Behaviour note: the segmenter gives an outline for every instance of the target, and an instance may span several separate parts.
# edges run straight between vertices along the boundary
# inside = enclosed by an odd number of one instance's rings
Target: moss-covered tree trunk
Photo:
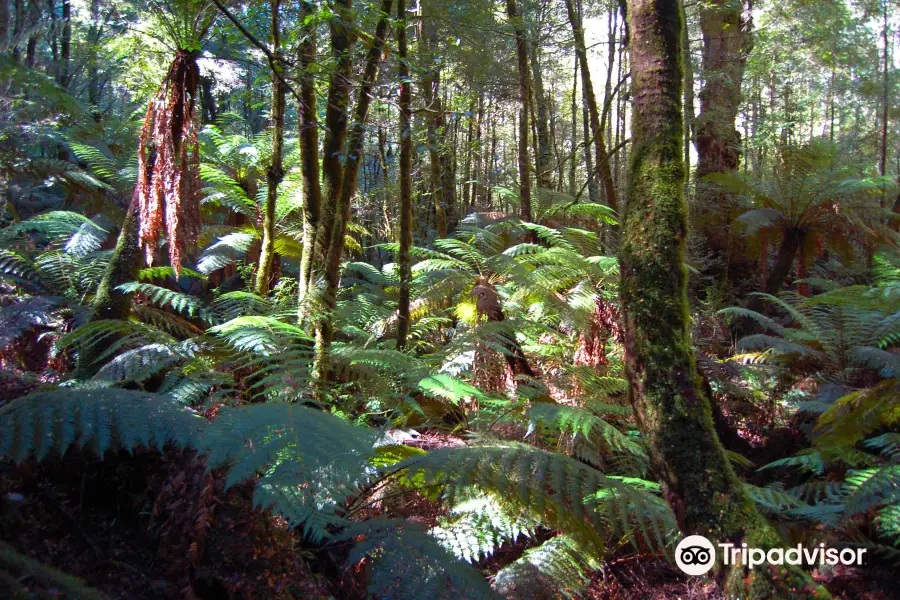
[[[301,101],[298,110],[298,121],[301,175],[304,197],[303,220],[303,246],[298,279],[299,308],[298,321],[302,322],[306,310],[319,225],[321,218],[321,208],[322,198],[320,182],[318,129],[315,81],[311,68],[316,63],[316,25],[310,20],[315,10],[310,0],[303,0],[300,5],[301,24],[303,23],[301,39],[298,50],[300,71],[300,93]]]
[[[316,332],[316,344],[314,374],[319,380],[328,377],[330,368],[329,350],[333,337],[333,313],[336,306],[340,275],[340,265],[343,254],[345,236],[350,213],[350,202],[356,190],[359,172],[362,162],[367,119],[372,95],[383,53],[392,4],[392,0],[382,0],[379,20],[369,48],[347,145],[347,154],[342,172],[341,192],[334,210],[333,223],[324,267],[325,287],[323,298],[323,311]]]
[[[135,196],[125,215],[114,252],[98,288],[92,303],[92,313],[91,321],[108,320],[119,320],[128,318],[131,311],[133,293],[128,293],[118,290],[118,286],[138,279],[140,269],[143,263],[143,254],[139,244],[138,235],[139,224],[138,217],[138,203]],[[75,376],[79,379],[85,379],[93,375],[99,366],[98,361],[104,350],[108,347],[108,343],[90,343],[80,348]]]
[[[271,162],[267,169],[267,196],[263,214],[262,239],[259,262],[254,285],[254,292],[260,296],[266,296],[269,290],[275,261],[275,216],[279,185],[283,177],[283,148],[286,88],[279,74],[273,73],[272,81],[273,93],[271,118],[273,130]],[[276,58],[271,65],[274,70],[282,71],[279,14],[281,0],[272,0],[271,31]]]
[[[399,169],[400,215],[399,250],[398,259],[400,282],[398,314],[397,347],[402,350],[405,346],[410,324],[410,304],[411,272],[412,222],[413,218],[411,185],[412,143],[411,89],[406,30],[407,25],[405,0],[398,0],[397,9],[398,73],[400,81],[399,102],[399,119],[400,141]]]
[[[687,210],[683,192],[684,180],[682,98],[682,11],[679,0],[628,0],[634,102],[633,135],[634,145],[628,174],[626,204],[619,257],[621,266],[621,299],[625,320],[626,373],[629,383],[629,397],[637,415],[638,424],[649,445],[652,468],[663,483],[665,494],[684,533],[703,535],[715,542],[747,543],[750,547],[771,548],[784,544],[773,528],[762,518],[732,468],[714,431],[710,402],[703,389],[694,360],[689,329],[690,317],[686,291],[687,273],[684,265]],[[718,560],[718,575],[728,597],[751,598],[797,598],[828,597],[798,567],[727,568]]]

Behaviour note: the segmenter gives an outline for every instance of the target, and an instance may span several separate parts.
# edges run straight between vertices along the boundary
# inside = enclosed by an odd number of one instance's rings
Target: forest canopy
[[[9,598],[250,599],[895,598],[900,551],[900,12],[893,0],[0,0],[0,596]],[[822,551],[815,559],[776,561],[795,548]]]

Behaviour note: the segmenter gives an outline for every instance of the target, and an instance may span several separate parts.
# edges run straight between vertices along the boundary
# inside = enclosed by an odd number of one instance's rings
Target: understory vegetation
[[[137,0],[0,1],[0,426],[0,596],[14,598],[465,598],[893,598],[900,559],[900,130],[896,119],[898,6],[892,0],[807,2],[507,0],[500,2]],[[867,550],[863,565],[747,569],[716,564],[706,577],[688,577],[675,567],[675,545],[691,533],[767,548],[820,545]]]

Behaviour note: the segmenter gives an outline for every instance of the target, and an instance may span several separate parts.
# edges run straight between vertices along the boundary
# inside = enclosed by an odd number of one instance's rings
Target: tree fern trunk
[[[732,468],[714,431],[710,402],[702,387],[691,345],[685,250],[687,211],[684,195],[682,92],[682,8],[678,0],[629,0],[628,9],[635,109],[633,125],[634,144],[628,176],[628,191],[619,257],[621,266],[621,302],[625,316],[626,373],[629,383],[629,394],[641,431],[648,441],[652,467],[662,481],[666,497],[684,533],[704,535],[715,542],[745,543],[752,547],[769,548],[784,544],[773,528],[762,518]],[[747,572],[742,568],[725,569],[719,560],[719,576],[727,596],[745,598],[828,598],[801,569],[794,567],[770,567]]]
[[[127,319],[130,314],[133,294],[120,291],[116,287],[125,283],[137,280],[143,261],[143,257],[138,238],[138,227],[137,202],[136,197],[127,210],[112,258],[100,283],[92,303],[93,314],[90,321]],[[76,378],[83,379],[92,376],[98,367],[96,363],[104,349],[108,347],[109,340],[103,340],[103,344],[94,343],[80,348],[76,370]]]

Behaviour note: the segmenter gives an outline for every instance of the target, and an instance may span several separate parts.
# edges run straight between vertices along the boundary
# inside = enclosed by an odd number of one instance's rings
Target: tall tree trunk
[[[463,195],[461,209],[461,215],[464,217],[470,210],[470,205],[472,197],[473,185],[472,181],[473,173],[474,135],[476,124],[476,101],[473,97],[469,111],[467,131],[465,141],[463,148],[464,154],[464,170]]]
[[[306,302],[309,292],[316,245],[316,238],[320,228],[322,196],[320,184],[318,126],[315,82],[311,68],[316,63],[316,26],[308,24],[306,20],[314,15],[315,7],[310,0],[302,0],[300,6],[300,15],[303,25],[299,47],[300,83],[300,105],[298,109],[298,122],[301,176],[304,196],[303,219],[303,245],[298,278],[298,301],[299,307],[298,320],[302,322],[306,307]]]
[[[283,148],[286,88],[279,75],[273,72],[272,77],[272,91],[273,95],[271,116],[273,131],[271,164],[267,168],[267,196],[263,214],[261,250],[253,292],[260,296],[266,296],[269,290],[275,258],[275,239],[276,235],[275,216],[279,185],[283,177]],[[281,53],[279,13],[281,0],[271,0],[271,34],[275,58],[272,62],[271,69],[283,72],[284,65]]]
[[[21,56],[20,46],[22,33],[24,30],[24,14],[25,16],[24,4],[25,0],[14,0],[14,12],[15,20],[13,28],[12,41],[12,50],[11,54],[14,62],[19,63]]]
[[[571,104],[571,147],[569,173],[569,195],[573,197],[577,194],[577,184],[576,180],[577,166],[578,129],[577,91],[579,75],[579,62],[576,55],[573,70],[573,82]]]
[[[703,535],[712,540],[767,549],[784,545],[775,530],[762,518],[733,469],[715,433],[710,402],[702,386],[692,351],[685,260],[687,217],[684,190],[682,91],[682,14],[679,0],[628,0],[634,109],[633,132],[634,145],[628,176],[628,191],[619,257],[621,266],[620,292],[625,324],[625,366],[629,387],[628,393],[642,433],[648,442],[652,468],[662,482],[665,495],[684,533]],[[769,567],[747,572],[744,567],[724,568],[723,561],[716,561],[726,596],[755,599],[828,597],[824,590],[819,594],[810,577],[797,567]]]
[[[70,0],[63,0],[62,5],[62,15],[63,25],[61,41],[61,65],[59,77],[59,83],[63,88],[67,88],[70,82],[71,74],[70,75],[71,65],[71,36],[72,32],[71,23],[71,4]]]
[[[101,31],[100,16],[100,0],[91,0],[90,7],[90,15],[91,23],[88,32],[89,51],[88,52],[88,102],[95,121],[100,122],[102,113],[99,108],[101,92],[99,77],[99,51]]]
[[[598,166],[600,180],[607,205],[614,210],[618,211],[618,201],[611,169],[607,154],[598,105],[594,92],[588,64],[587,52],[580,14],[576,9],[575,0],[565,0],[569,21],[572,28],[575,40],[575,51],[581,66],[582,80],[582,94],[589,113],[590,132],[595,154],[593,162]]]
[[[0,3],[0,48],[7,48],[9,30],[10,14],[8,1],[5,0]]]
[[[369,108],[382,56],[393,0],[382,0],[380,16],[368,53],[353,119],[348,136],[347,151],[342,172],[341,192],[334,210],[334,218],[325,265],[324,313],[316,333],[316,345],[314,374],[320,381],[328,377],[330,368],[329,350],[333,337],[333,313],[336,307],[340,273],[340,264],[343,251],[351,200],[356,190],[359,171],[363,157],[363,145]]]
[[[684,30],[682,36],[682,44],[684,71],[684,154],[685,169],[687,176],[686,188],[689,187],[689,183],[691,170],[690,159],[690,150],[694,125],[694,70],[691,49],[688,22],[685,16],[684,23]]]
[[[412,159],[412,133],[411,88],[406,29],[407,19],[405,0],[398,0],[397,10],[398,72],[400,82],[399,107],[400,152],[399,157],[400,227],[398,261],[400,284],[398,310],[397,349],[401,349],[405,347],[410,325],[411,252],[413,239],[412,232],[413,213],[412,208],[411,175]]]
[[[705,236],[710,250],[730,256],[731,225],[736,207],[734,195],[716,186],[702,183],[702,178],[711,173],[734,173],[740,165],[741,137],[735,125],[741,98],[741,87],[746,59],[750,46],[749,24],[742,17],[743,2],[739,0],[712,0],[700,5],[700,24],[703,40],[702,67],[703,86],[700,92],[700,112],[697,118],[695,142],[698,155],[696,170],[696,226]]]
[[[520,197],[520,216],[523,221],[531,222],[532,218],[529,147],[529,134],[530,76],[528,64],[528,52],[522,19],[517,13],[516,0],[506,0],[507,13],[515,32],[515,37],[518,71],[520,113],[518,126],[518,158]]]
[[[36,60],[36,53],[37,43],[40,37],[40,33],[34,31],[28,38],[26,49],[26,53],[25,66],[29,68],[34,68]],[[42,17],[42,11],[37,0],[29,0],[29,7],[28,14],[26,21],[28,28],[34,29],[40,21]]]
[[[348,127],[348,108],[351,78],[352,56],[352,47],[355,41],[352,6],[352,0],[340,0],[337,5],[337,13],[330,24],[332,56],[336,62],[336,67],[330,79],[325,118],[325,135],[322,159],[322,170],[324,178],[324,201],[321,207],[320,227],[316,237],[317,255],[324,260],[331,243],[331,237],[337,217],[336,208],[341,194],[343,153]]]
[[[529,45],[531,52],[531,66],[534,91],[535,111],[535,123],[537,148],[536,157],[536,184],[538,188],[552,189],[552,178],[554,170],[553,161],[553,152],[551,140],[549,120],[550,108],[550,100],[546,93],[543,82],[540,51],[539,43],[535,42]]]
[[[600,189],[597,183],[597,173],[595,172],[593,155],[590,141],[591,137],[589,110],[585,98],[582,96],[582,111],[583,133],[584,145],[583,150],[586,170],[588,197],[590,203],[600,203],[602,200]]]
[[[449,159],[446,155],[447,126],[442,99],[441,76],[441,63],[437,60],[438,42],[437,30],[431,8],[431,3],[436,0],[425,0],[420,4],[421,12],[419,39],[423,64],[429,65],[423,76],[421,84],[427,112],[427,136],[430,165],[431,191],[435,216],[435,230],[438,238],[447,238],[450,208],[454,202],[453,194],[456,188],[452,178],[448,173],[451,167]]]
[[[882,8],[883,10],[883,52],[882,83],[883,87],[882,102],[880,151],[879,164],[879,173],[882,177],[886,175],[888,131],[889,125],[889,79],[890,57],[890,45],[888,11],[888,0],[883,0]],[[884,200],[882,200],[882,207],[884,207]]]

